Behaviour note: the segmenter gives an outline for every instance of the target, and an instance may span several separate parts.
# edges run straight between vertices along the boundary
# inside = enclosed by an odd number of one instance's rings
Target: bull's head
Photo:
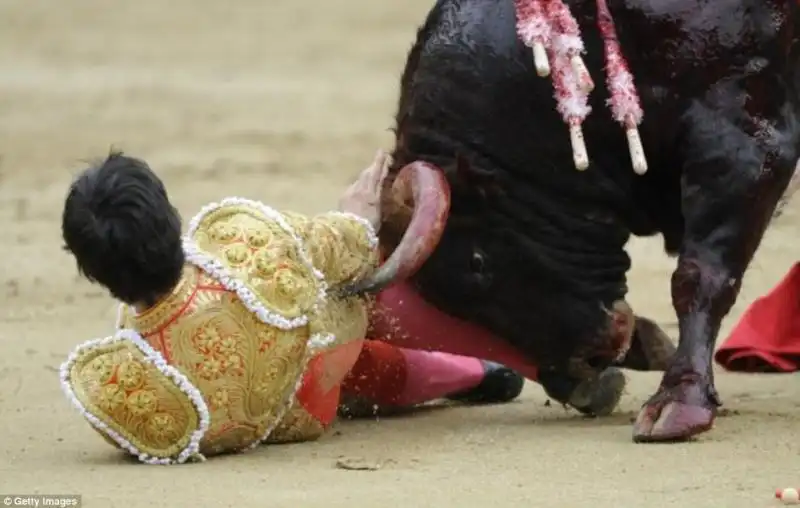
[[[389,258],[373,275],[349,288],[346,293],[376,293],[390,285],[416,275],[415,285],[424,298],[444,312],[484,326],[528,354],[528,358],[545,360],[549,364],[563,364],[576,357],[590,360],[600,354],[599,364],[611,362],[614,350],[624,349],[631,336],[633,316],[629,307],[613,296],[605,307],[595,298],[586,298],[569,291],[570,282],[580,281],[578,276],[560,266],[550,266],[547,242],[535,245],[524,225],[510,227],[499,218],[496,202],[506,200],[491,198],[493,183],[463,181],[465,176],[476,177],[458,164],[448,174],[454,179],[450,183],[441,169],[431,164],[417,161],[401,167],[402,159],[397,161],[386,182],[382,198],[381,246]],[[456,200],[451,211],[451,189]],[[488,198],[496,206],[484,206]],[[620,272],[624,283],[624,267]]]

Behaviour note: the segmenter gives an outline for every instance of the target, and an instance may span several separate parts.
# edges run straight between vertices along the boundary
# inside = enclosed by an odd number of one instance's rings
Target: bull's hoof
[[[633,440],[638,443],[651,442],[675,442],[687,440],[712,428],[716,413],[718,402],[712,388],[705,382],[692,381],[683,383],[671,388],[662,387],[641,409],[634,424],[633,435]]]

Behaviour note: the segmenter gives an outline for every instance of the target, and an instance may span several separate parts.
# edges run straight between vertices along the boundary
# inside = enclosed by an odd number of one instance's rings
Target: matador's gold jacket
[[[61,383],[69,399],[108,442],[125,449],[147,463],[166,464],[254,447],[260,443],[315,439],[335,416],[339,384],[357,359],[368,325],[368,303],[362,298],[339,299],[328,293],[329,288],[364,277],[378,265],[377,239],[367,220],[337,211],[313,217],[278,212],[260,203],[239,198],[229,198],[205,207],[191,222],[184,245],[187,260],[181,280],[168,296],[142,314],[121,305],[116,335],[81,344],[61,367]]]

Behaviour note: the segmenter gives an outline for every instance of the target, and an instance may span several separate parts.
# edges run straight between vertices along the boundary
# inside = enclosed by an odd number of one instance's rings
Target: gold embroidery
[[[220,222],[210,227],[208,233],[211,239],[218,243],[225,244],[231,243],[236,240],[242,238],[242,230],[235,225],[229,222]]]
[[[378,257],[377,246],[371,246],[367,232],[360,222],[336,213],[318,215],[310,219],[298,214],[284,213],[287,219],[302,237],[315,266],[324,273],[329,285],[334,286],[364,277],[377,267]]]
[[[293,395],[297,380],[301,376],[307,352],[308,327],[285,331],[263,324],[230,292],[198,285],[185,288],[194,296],[186,301],[184,312],[176,319],[172,316],[157,331],[164,348],[170,351],[169,362],[183,372],[202,393],[210,411],[211,420],[209,430],[201,442],[199,451],[207,455],[240,449],[258,441],[262,436],[263,430],[276,423],[285,404]],[[203,278],[195,278],[200,284]]]
[[[345,299],[329,299],[328,304],[318,312],[310,324],[312,333],[331,333],[334,337],[334,341],[329,344],[328,349],[356,340],[363,339],[366,335],[369,322],[369,305],[365,299],[358,297],[352,297]]]
[[[140,416],[146,416],[155,412],[157,408],[157,401],[156,394],[151,390],[138,390],[129,394],[126,400],[126,403],[130,412],[135,415]]]
[[[254,285],[254,289],[266,300],[275,311],[284,316],[297,316],[307,312],[314,304],[318,296],[316,284],[303,274],[299,264],[285,261],[272,270],[272,276],[266,280],[261,280]]]
[[[134,390],[141,387],[144,383],[145,370],[144,370],[139,362],[127,361],[120,364],[117,374],[118,382],[121,387],[126,390]]]
[[[230,426],[217,430],[207,435],[206,442],[204,449],[207,456],[241,450],[246,448],[253,443],[253,435],[263,436],[266,430],[266,426],[258,426],[254,429],[254,427],[235,424],[231,424]]]
[[[249,231],[245,237],[245,240],[250,247],[254,249],[258,249],[265,246],[271,242],[274,236],[269,230],[265,229],[258,229],[260,230]]]
[[[254,257],[253,272],[253,276],[260,279],[267,279],[273,276],[278,265],[274,260],[282,258],[277,258],[269,251],[261,251]]]
[[[201,250],[222,261],[237,279],[245,283],[259,298],[262,305],[287,318],[293,318],[308,314],[318,299],[320,285],[311,269],[302,262],[296,239],[258,209],[245,205],[233,205],[220,208],[206,215],[197,228],[193,239]],[[224,234],[224,243],[215,239],[223,234],[218,231],[236,231],[236,234]]]
[[[231,266],[236,267],[243,265],[249,260],[251,256],[249,247],[245,244],[232,244],[223,250],[225,259]]]
[[[86,370],[85,375],[93,381],[103,385],[105,383],[110,379],[114,372],[115,366],[111,357],[107,356],[98,356],[89,363]]]
[[[192,433],[198,428],[199,416],[190,400],[172,380],[144,360],[142,352],[131,343],[123,341],[110,344],[98,345],[82,350],[71,369],[69,378],[75,395],[88,411],[144,453],[160,457],[174,456],[188,444]],[[130,381],[130,373],[140,371],[143,382],[139,390],[128,390],[122,380],[125,374]],[[111,365],[112,376],[97,377],[97,359],[104,364]],[[127,373],[121,372],[124,364]]]
[[[272,444],[296,442],[316,440],[323,435],[325,431],[325,427],[302,407],[296,406],[290,410],[277,427],[272,432],[266,442]]]
[[[118,407],[124,403],[125,399],[125,391],[117,384],[111,384],[107,384],[98,390],[97,401],[98,406],[108,412],[114,412]]]
[[[218,388],[209,398],[208,404],[211,410],[215,410],[227,407],[230,402],[229,392],[223,388]]]
[[[150,439],[155,442],[172,442],[180,436],[180,431],[178,423],[172,414],[166,413],[158,413],[152,415],[147,418],[147,422],[145,427],[145,431]]]
[[[196,267],[187,264],[184,268],[181,279],[171,293],[164,298],[156,305],[142,313],[138,314],[132,312],[125,327],[134,328],[143,336],[149,336],[158,328],[178,314],[192,296],[192,289],[197,286],[202,272]]]

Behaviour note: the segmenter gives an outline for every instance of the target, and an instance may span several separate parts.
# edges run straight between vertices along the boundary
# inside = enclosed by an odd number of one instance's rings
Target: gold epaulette
[[[202,267],[204,271],[233,289],[248,307],[253,307],[261,320],[278,328],[286,330],[308,325],[310,315],[325,303],[327,286],[323,275],[313,264],[302,241],[281,213],[261,203],[241,198],[226,198],[220,202],[207,205],[191,221],[184,246],[188,262]]]
[[[190,459],[202,459],[198,449],[210,422],[208,409],[202,395],[182,373],[167,363],[161,354],[148,345],[134,330],[120,329],[114,336],[90,341],[78,346],[61,366],[60,373],[62,387],[69,400],[84,416],[96,430],[120,447],[147,463],[154,464],[182,463]]]

